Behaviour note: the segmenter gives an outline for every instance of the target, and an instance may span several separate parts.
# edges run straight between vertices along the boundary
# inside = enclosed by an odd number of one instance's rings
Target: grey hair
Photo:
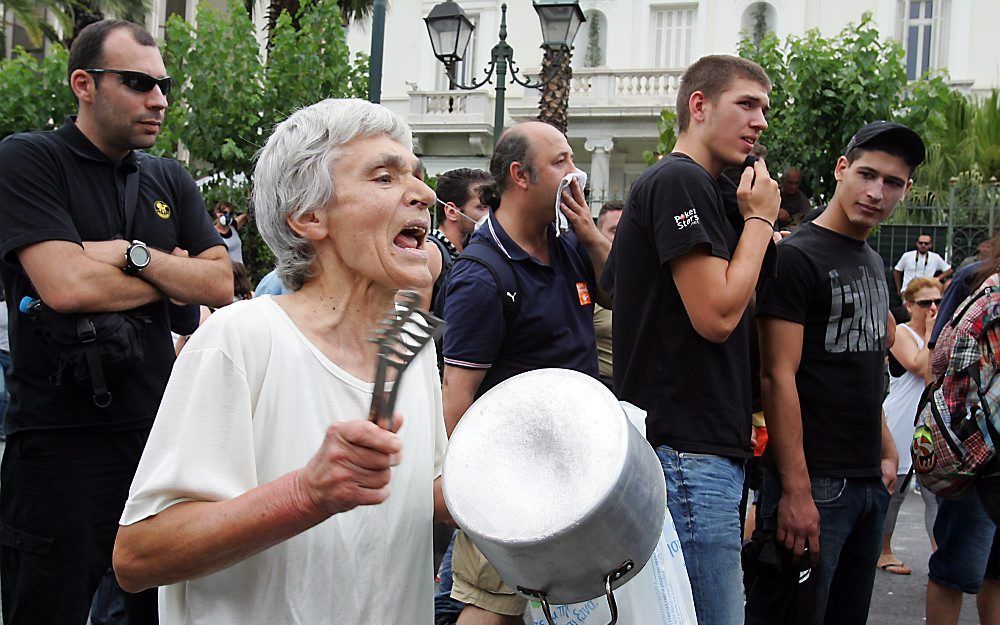
[[[411,129],[401,117],[382,106],[358,99],[326,99],[298,110],[278,124],[258,155],[253,177],[252,205],[258,230],[277,259],[277,274],[286,288],[296,292],[313,275],[312,265],[317,255],[311,244],[292,230],[287,221],[326,206],[334,197],[335,191],[330,168],[341,147],[355,138],[387,135],[412,151]]]

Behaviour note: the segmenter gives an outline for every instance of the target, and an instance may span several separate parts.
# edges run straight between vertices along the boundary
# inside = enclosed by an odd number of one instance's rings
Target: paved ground
[[[914,571],[910,576],[893,575],[881,571],[877,573],[868,623],[872,625],[909,625],[925,623],[924,607],[927,578],[927,563],[931,552],[923,521],[923,503],[919,495],[910,491],[900,511],[893,540],[893,552]],[[959,625],[975,625],[979,623],[974,596],[965,595]]]

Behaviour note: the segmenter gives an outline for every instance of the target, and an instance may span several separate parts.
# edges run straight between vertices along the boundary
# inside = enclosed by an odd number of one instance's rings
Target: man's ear
[[[689,98],[688,105],[690,119],[698,121],[700,123],[705,121],[706,113],[711,104],[707,99],[702,91],[694,91]]]
[[[325,220],[320,217],[317,210],[310,210],[298,216],[290,215],[286,218],[286,222],[295,233],[306,240],[317,241],[326,238],[329,233],[329,228]]]
[[[448,202],[443,205],[446,220],[451,221],[458,221],[459,219],[458,210],[456,205],[452,202]]]
[[[81,69],[78,69],[73,71],[70,77],[70,87],[77,100],[82,103],[92,103],[94,98],[93,92],[96,88],[95,77]]]
[[[530,174],[529,169],[519,162],[515,161],[510,166],[509,174],[511,179],[518,187],[526,190],[530,182]]]
[[[845,176],[845,173],[850,164],[848,161],[847,157],[842,155],[838,159],[836,164],[834,172],[835,180],[839,182],[843,180]]]

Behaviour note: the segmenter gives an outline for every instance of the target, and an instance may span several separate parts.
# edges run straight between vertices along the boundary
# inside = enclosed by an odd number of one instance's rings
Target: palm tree
[[[64,39],[63,43],[68,49],[82,29],[88,25],[111,16],[136,23],[143,24],[150,9],[148,0],[72,0],[72,29]]]
[[[52,15],[64,30],[68,30],[72,23],[72,10],[73,0],[3,0],[0,4],[0,16],[5,16],[8,9],[12,13],[15,24],[23,28],[32,44],[39,47],[44,39],[59,41],[58,31],[46,19],[46,14]],[[4,28],[2,34],[6,32],[6,26],[10,24],[4,19],[3,24]],[[6,50],[6,42],[4,41],[2,50]]]
[[[572,47],[560,48],[546,46],[540,74],[543,80],[547,77],[552,77],[543,87],[539,103],[539,111],[538,119],[554,126],[562,132],[566,133],[568,125],[567,113],[572,75],[571,61],[572,57]]]
[[[85,25],[101,20],[110,15],[142,24],[149,9],[149,0],[3,0],[0,4],[0,15],[6,15],[6,9],[10,9],[16,24],[23,28],[32,44],[40,46],[43,40],[62,43],[68,48]],[[48,20],[49,15],[54,18],[59,27],[55,28]],[[60,36],[58,30],[62,31],[65,36]],[[5,42],[0,42],[4,44],[0,49],[5,49]]]

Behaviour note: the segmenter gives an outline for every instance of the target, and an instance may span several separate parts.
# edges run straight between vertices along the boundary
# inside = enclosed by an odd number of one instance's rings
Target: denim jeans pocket
[[[817,505],[834,503],[841,497],[845,490],[847,480],[844,478],[813,478],[811,482],[811,490],[814,501]]]

